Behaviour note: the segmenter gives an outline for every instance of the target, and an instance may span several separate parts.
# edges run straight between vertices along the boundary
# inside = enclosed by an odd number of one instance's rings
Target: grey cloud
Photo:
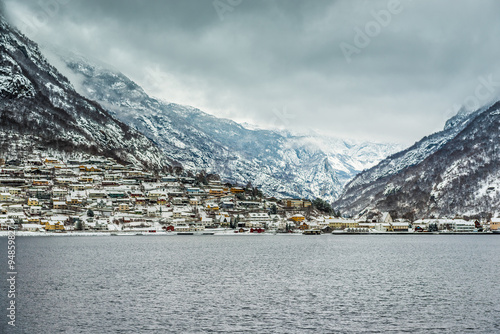
[[[265,126],[273,122],[273,110],[286,108],[294,117],[290,125],[296,130],[311,128],[330,135],[355,138],[395,141],[408,144],[442,127],[450,109],[475,92],[479,77],[492,75],[500,81],[499,47],[497,40],[500,30],[500,23],[497,19],[500,3],[494,0],[476,1],[419,1],[401,0],[401,12],[391,16],[391,21],[348,63],[340,47],[342,42],[354,45],[355,27],[363,30],[367,22],[375,21],[371,13],[387,9],[389,1],[311,1],[287,0],[275,1],[243,0],[220,18],[211,0],[153,1],[127,0],[6,0],[7,10],[13,22],[21,26],[43,12],[43,6],[59,1],[57,11],[31,32],[35,41],[55,43],[95,57],[116,67],[135,80],[152,94],[171,101],[193,105],[212,114],[255,123]]]

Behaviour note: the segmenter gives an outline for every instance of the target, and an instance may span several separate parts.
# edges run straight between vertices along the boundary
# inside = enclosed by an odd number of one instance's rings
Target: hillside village
[[[0,229],[16,228],[20,230],[61,232],[74,231],[171,232],[196,232],[219,228],[262,232],[266,230],[284,231],[299,228],[306,218],[300,213],[311,205],[310,201],[290,200],[285,203],[274,198],[266,199],[258,189],[251,187],[239,187],[221,183],[217,176],[200,174],[196,177],[186,175],[156,174],[130,166],[124,166],[108,158],[91,158],[84,160],[60,161],[56,158],[47,157],[5,162],[0,160]]]
[[[162,174],[120,164],[109,158],[87,156],[82,159],[69,159],[65,161],[50,157],[34,157],[23,160],[10,160],[0,159],[0,230],[16,229],[20,231],[60,233],[90,231],[94,232],[200,234],[231,233],[298,233],[313,234],[343,232],[351,233],[433,231],[471,232],[490,230],[489,224],[482,225],[461,219],[445,220],[428,219],[413,222],[393,219],[389,213],[368,212],[357,219],[344,219],[327,204],[319,199],[313,201],[289,198],[281,199],[265,197],[260,190],[249,185],[241,186],[221,182],[218,176],[200,173],[196,176],[181,169]],[[494,221],[491,229],[499,228]]]

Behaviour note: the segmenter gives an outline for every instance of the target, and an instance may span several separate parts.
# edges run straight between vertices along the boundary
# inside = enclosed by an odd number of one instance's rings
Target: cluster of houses
[[[217,180],[201,182],[198,178],[191,176],[153,173],[133,166],[126,166],[116,163],[113,159],[90,157],[86,159],[62,161],[51,156],[10,162],[0,161],[0,229],[5,230],[13,228],[26,231],[40,231],[61,232],[81,230],[86,231],[125,231],[160,232],[164,231],[183,232],[220,228],[248,231],[253,230],[260,232],[267,230],[284,231],[297,229],[305,221],[301,211],[311,206],[311,202],[306,200],[280,201],[274,198],[268,199],[255,195],[255,189],[224,184]]]
[[[255,189],[223,183],[218,180],[208,180],[183,174],[179,175],[154,173],[131,166],[122,165],[112,159],[91,157],[64,161],[50,157],[36,157],[22,161],[12,161],[8,163],[0,159],[0,230],[14,229],[34,232],[101,231],[142,232],[152,233],[163,232],[198,232],[224,229],[242,233],[271,231],[276,232],[292,232],[315,231],[328,232],[341,231],[351,233],[372,231],[385,232],[402,232],[440,230],[448,229],[452,231],[467,232],[477,229],[474,223],[461,220],[442,221],[424,220],[411,223],[406,221],[394,221],[388,213],[382,213],[369,219],[362,217],[356,220],[324,215],[315,209],[310,201],[302,199],[278,199],[255,195]]]

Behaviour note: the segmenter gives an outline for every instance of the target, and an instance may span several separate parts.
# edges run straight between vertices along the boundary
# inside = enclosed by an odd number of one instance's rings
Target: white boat
[[[234,234],[234,230],[233,229],[221,228],[211,228],[209,229],[205,229],[205,233],[209,232],[214,234],[215,235],[225,235],[230,234],[230,235]]]

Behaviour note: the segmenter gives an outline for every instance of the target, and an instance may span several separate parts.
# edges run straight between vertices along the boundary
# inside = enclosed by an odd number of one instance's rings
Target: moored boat
[[[302,234],[307,235],[320,235],[322,234],[321,230],[304,230]]]

